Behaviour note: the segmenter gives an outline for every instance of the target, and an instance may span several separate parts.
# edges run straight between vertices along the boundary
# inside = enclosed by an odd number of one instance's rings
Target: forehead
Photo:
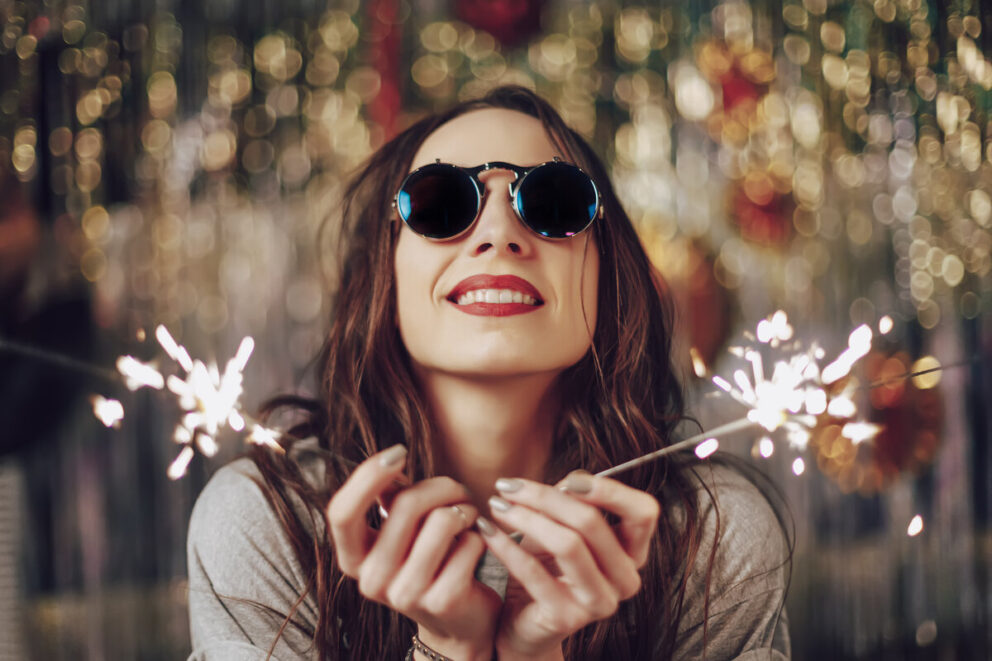
[[[473,166],[492,161],[504,161],[524,166],[538,164],[562,155],[554,147],[542,123],[536,118],[513,110],[492,108],[476,110],[457,117],[441,126],[427,137],[415,155],[411,166],[411,170],[437,160],[462,166]]]

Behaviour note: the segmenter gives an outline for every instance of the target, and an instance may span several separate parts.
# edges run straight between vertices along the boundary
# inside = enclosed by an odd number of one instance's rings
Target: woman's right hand
[[[357,580],[360,593],[368,599],[381,603],[419,623],[419,637],[428,646],[450,657],[490,660],[501,600],[494,591],[475,579],[474,570],[486,546],[477,532],[467,530],[475,522],[478,512],[468,501],[469,495],[464,486],[447,477],[431,478],[402,489],[392,497],[388,515],[379,530],[371,529],[366,520],[367,511],[389,495],[405,462],[406,447],[398,445],[374,455],[360,464],[333,496],[327,508],[327,518],[338,564],[344,574]]]

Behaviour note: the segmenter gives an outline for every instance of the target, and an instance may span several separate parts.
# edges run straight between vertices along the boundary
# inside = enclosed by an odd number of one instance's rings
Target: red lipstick
[[[457,284],[447,296],[447,300],[455,305],[459,311],[478,316],[507,316],[532,312],[543,305],[543,298],[537,288],[526,280],[517,276],[509,275],[495,275],[481,274],[466,278]],[[460,305],[456,304],[460,297],[469,292],[483,289],[492,290],[510,290],[534,298],[535,304],[516,302],[499,303],[476,302]]]

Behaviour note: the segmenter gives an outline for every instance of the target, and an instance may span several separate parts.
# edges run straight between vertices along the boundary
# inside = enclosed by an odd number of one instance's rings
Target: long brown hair
[[[262,487],[277,513],[308,579],[304,594],[314,592],[319,612],[315,643],[322,659],[402,658],[417,625],[381,604],[363,599],[355,582],[341,574],[327,536],[314,539],[293,507],[291,497],[302,498],[319,518],[334,490],[346,480],[353,464],[399,441],[408,445],[408,474],[414,481],[436,475],[436,460],[431,440],[436,434],[430,408],[413,375],[410,359],[397,331],[394,256],[397,234],[392,226],[390,201],[426,136],[459,115],[481,108],[508,108],[540,119],[561,154],[588,172],[600,189],[605,214],[593,227],[600,254],[597,321],[591,351],[559,377],[562,406],[547,477],[550,482],[579,467],[594,472],[670,444],[674,427],[684,418],[682,392],[670,359],[673,311],[667,297],[659,295],[646,254],[611,185],[605,167],[589,145],[541,98],[522,87],[500,87],[487,94],[416,122],[380,148],[351,181],[344,193],[342,236],[348,245],[328,336],[317,363],[320,389],[316,400],[287,397],[272,400],[266,410],[289,406],[302,411],[305,419],[282,442],[288,447],[299,437],[315,435],[330,458],[326,460],[326,483],[318,488],[306,481],[298,466],[284,456],[257,449],[252,455],[262,474]],[[675,646],[689,572],[700,550],[701,526],[697,487],[682,459],[673,456],[624,475],[624,481],[681,507],[681,515],[664,506],[648,561],[641,572],[645,589],[623,603],[612,617],[590,625],[572,635],[565,644],[565,657],[643,659],[670,656]]]

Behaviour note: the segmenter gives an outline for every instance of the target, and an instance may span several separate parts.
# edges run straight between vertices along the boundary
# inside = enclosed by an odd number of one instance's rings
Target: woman
[[[393,659],[545,659],[788,658],[789,647],[782,609],[789,555],[781,525],[763,495],[735,471],[677,456],[643,466],[614,480],[589,474],[666,445],[683,414],[681,393],[669,360],[671,317],[653,281],[651,267],[596,155],[543,100],[523,88],[505,87],[412,125],[375,153],[346,191],[344,214],[349,250],[320,367],[321,393],[317,402],[290,398],[273,403],[302,409],[306,419],[288,434],[286,457],[259,451],[218,471],[196,503],[189,532],[190,616],[195,659],[262,658]]]

